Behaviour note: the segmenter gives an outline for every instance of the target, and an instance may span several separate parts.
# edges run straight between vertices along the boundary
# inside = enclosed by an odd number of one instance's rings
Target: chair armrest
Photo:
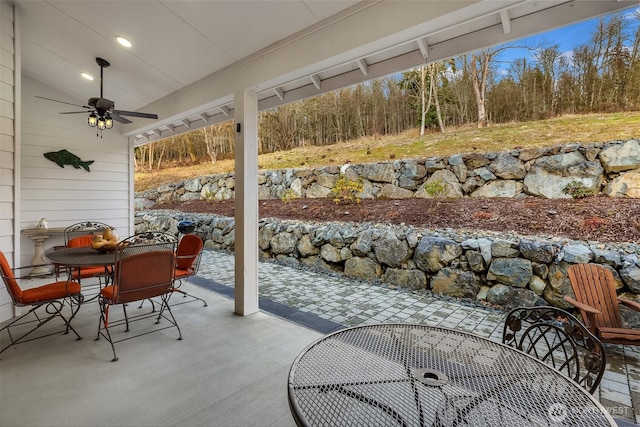
[[[640,311],[640,303],[635,301],[623,298],[618,298],[619,303],[624,305],[637,311]]]
[[[595,314],[599,314],[602,313],[598,310],[586,304],[582,303],[567,295],[564,295],[564,300],[575,307],[588,313]]]

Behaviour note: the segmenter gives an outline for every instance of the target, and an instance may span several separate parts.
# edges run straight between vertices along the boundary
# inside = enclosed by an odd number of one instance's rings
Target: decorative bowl
[[[115,252],[117,244],[107,244],[100,247],[96,248],[91,247],[95,250],[101,253],[111,253]]]

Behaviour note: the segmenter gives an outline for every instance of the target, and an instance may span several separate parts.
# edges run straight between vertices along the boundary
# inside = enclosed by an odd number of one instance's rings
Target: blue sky
[[[529,46],[534,46],[546,42],[547,45],[556,44],[560,45],[560,52],[564,54],[569,53],[577,46],[588,42],[600,18],[595,18],[590,20],[580,22],[575,24],[525,38],[513,42],[513,44],[525,44]],[[512,60],[525,57],[531,59],[531,52],[524,49],[507,49],[500,57],[500,61],[502,61],[504,66],[499,68],[508,68],[509,64]],[[631,9],[609,16],[622,15],[631,15],[636,11],[640,12],[640,7],[636,9]],[[632,19],[633,28],[637,28],[638,24],[638,19]]]

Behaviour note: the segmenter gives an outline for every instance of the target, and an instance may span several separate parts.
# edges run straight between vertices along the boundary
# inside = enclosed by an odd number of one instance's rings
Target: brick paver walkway
[[[451,328],[501,341],[504,312],[487,308],[467,305],[429,295],[425,295],[363,282],[329,274],[321,274],[268,262],[261,262],[259,268],[259,292],[261,297],[348,327],[363,324],[390,322],[401,322],[420,323]],[[631,346],[607,345],[607,368],[599,388],[594,394],[614,417],[640,423],[640,348]],[[229,287],[234,287],[234,263],[233,254],[205,249],[198,276]]]

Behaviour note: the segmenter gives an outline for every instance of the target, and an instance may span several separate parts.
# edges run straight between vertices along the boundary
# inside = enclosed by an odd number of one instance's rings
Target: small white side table
[[[39,276],[46,275],[50,273],[49,269],[46,265],[47,263],[44,258],[44,243],[51,235],[64,233],[65,227],[57,227],[53,228],[43,228],[23,229],[21,232],[32,240],[34,245],[34,254],[30,265],[36,266],[30,271],[30,276]]]

